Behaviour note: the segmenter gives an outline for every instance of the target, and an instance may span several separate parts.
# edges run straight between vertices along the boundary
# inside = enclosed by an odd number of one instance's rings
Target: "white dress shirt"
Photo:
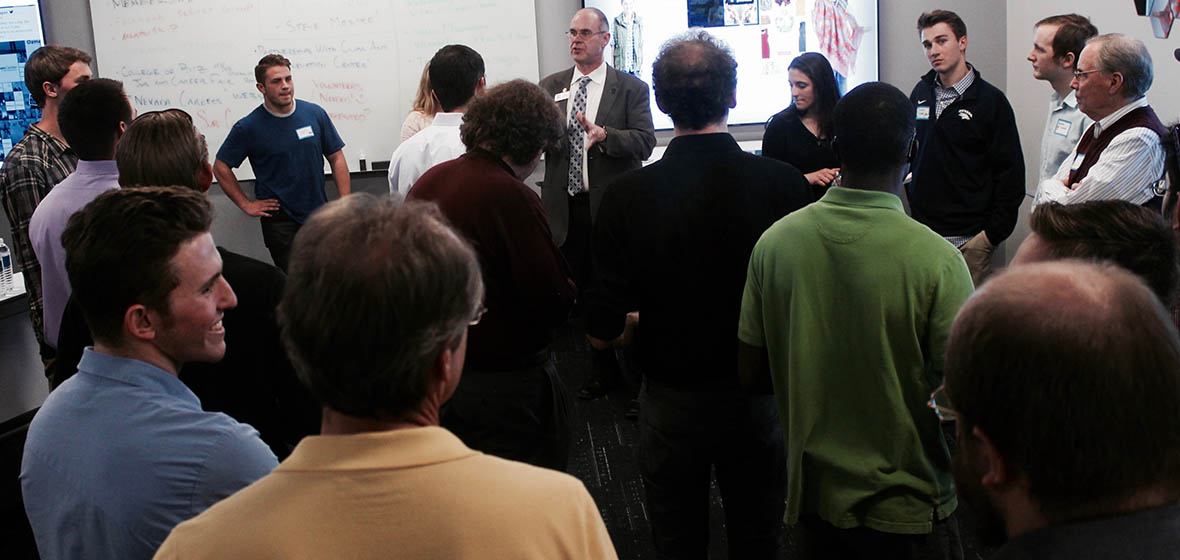
[[[1137,204],[1145,203],[1155,196],[1154,187],[1164,174],[1164,152],[1159,135],[1146,127],[1134,127],[1115,136],[1083,179],[1072,189],[1065,183],[1078,158],[1076,146],[1062,163],[1053,177],[1040,183],[1033,207],[1047,201],[1055,201],[1064,204],[1074,204],[1090,200],[1124,200]],[[1102,130],[1112,125],[1132,110],[1149,105],[1145,97],[1128,104],[1092,125],[1096,138]]]
[[[1080,111],[1076,99],[1076,92],[1070,90],[1069,94],[1062,99],[1055,91],[1052,95],[1049,106],[1049,112],[1042,138],[1041,155],[1038,184],[1054,176],[1062,163],[1076,147],[1082,136],[1093,122]]]
[[[590,122],[595,122],[600,104],[607,71],[607,65],[605,61],[589,74],[585,74],[592,80],[587,85],[586,116]],[[566,103],[566,127],[575,118],[572,113],[574,101],[578,88],[577,84],[583,75],[575,66],[569,90],[570,96]],[[587,152],[585,148],[581,152],[584,185],[587,191],[591,188],[587,162]],[[571,159],[576,155],[571,153]]]
[[[457,158],[466,152],[466,146],[461,142],[460,133],[463,113],[440,113],[436,114],[431,125],[423,129],[398,146],[391,156],[388,177],[391,194],[399,193],[404,196],[418,179],[428,170],[436,165]]]

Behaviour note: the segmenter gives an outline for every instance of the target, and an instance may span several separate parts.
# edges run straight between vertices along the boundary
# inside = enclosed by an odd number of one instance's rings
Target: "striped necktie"
[[[570,144],[570,158],[567,191],[572,196],[584,191],[583,156],[585,141],[585,130],[575,116],[580,113],[584,114],[586,110],[587,86],[591,80],[588,76],[584,76],[578,80],[578,89],[574,97],[567,132]]]

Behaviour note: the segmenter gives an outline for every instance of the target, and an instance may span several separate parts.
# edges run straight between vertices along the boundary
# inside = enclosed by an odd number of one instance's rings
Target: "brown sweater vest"
[[[1162,140],[1167,134],[1167,130],[1150,106],[1144,106],[1131,111],[1111,125],[1105,128],[1097,138],[1094,135],[1094,124],[1089,128],[1080,140],[1076,150],[1077,155],[1083,155],[1083,161],[1081,165],[1070,172],[1066,185],[1071,186],[1079,182],[1087,176],[1089,170],[1097,163],[1100,155],[1117,135],[1132,128],[1142,127],[1150,129],[1158,134]]]

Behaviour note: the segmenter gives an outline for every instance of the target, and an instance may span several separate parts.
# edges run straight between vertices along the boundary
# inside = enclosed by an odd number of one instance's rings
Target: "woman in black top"
[[[821,54],[809,52],[796,57],[789,66],[789,75],[792,105],[771,117],[766,126],[763,141],[762,155],[789,163],[804,173],[818,199],[832,183],[839,171],[839,162],[831,147],[832,111],[840,97],[832,69],[827,59]]]

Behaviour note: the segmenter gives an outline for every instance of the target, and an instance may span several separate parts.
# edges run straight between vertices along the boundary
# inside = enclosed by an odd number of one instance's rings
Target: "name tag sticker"
[[[916,119],[919,120],[929,120],[930,114],[930,106],[917,106]]]
[[[554,98],[554,102],[559,102],[567,100],[570,96],[570,91],[563,91],[563,92],[556,94]]]
[[[1077,154],[1077,155],[1071,167],[1071,170],[1074,171],[1078,170],[1081,166],[1085,158],[1085,154]]]
[[[310,125],[297,129],[296,132],[297,136],[300,140],[312,137],[314,136],[314,131]]]
[[[1072,127],[1072,122],[1061,118],[1060,117],[1057,121],[1054,131],[1054,134],[1064,137],[1068,137],[1068,135]]]

